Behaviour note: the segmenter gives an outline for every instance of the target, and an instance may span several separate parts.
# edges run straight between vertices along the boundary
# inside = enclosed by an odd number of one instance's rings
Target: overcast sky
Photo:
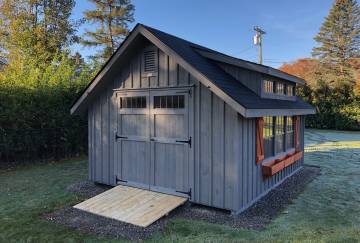
[[[275,0],[271,1],[267,0],[248,1],[232,0],[212,1],[206,0],[133,0],[132,2],[135,6],[135,22],[131,24],[131,28],[137,23],[142,23],[188,40],[242,59],[253,61],[257,62],[257,49],[253,44],[254,26],[258,25],[266,31],[263,42],[264,64],[279,68],[283,62],[290,62],[300,58],[310,56],[312,48],[315,44],[313,38],[318,32],[320,27],[334,0]],[[95,7],[86,0],[77,0],[73,15],[74,19],[81,18],[84,11]],[[96,50],[75,45],[74,49],[79,51],[85,56],[89,56]],[[95,27],[84,24],[79,31],[80,35],[86,28],[90,29]]]

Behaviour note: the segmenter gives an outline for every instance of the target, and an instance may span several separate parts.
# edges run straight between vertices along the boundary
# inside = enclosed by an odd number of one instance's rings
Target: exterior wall
[[[170,57],[158,49],[158,75],[151,77],[142,77],[141,68],[141,49],[134,56],[127,66],[119,67],[118,75],[93,103],[89,107],[88,111],[89,127],[89,179],[102,184],[116,185],[115,168],[119,155],[114,137],[117,126],[117,109],[114,89],[133,89],[165,87],[177,87],[195,85],[193,94],[194,106],[192,117],[193,127],[194,149],[192,149],[194,160],[189,171],[189,180],[192,190],[192,201],[197,203],[231,210],[235,212],[243,210],[301,166],[304,161],[299,161],[271,178],[264,180],[261,173],[261,165],[255,164],[255,119],[246,119],[240,115],[222,100],[196,80]],[[245,74],[248,80],[257,80],[257,76],[253,74]],[[301,143],[303,148],[303,128],[304,120],[302,118]]]
[[[237,212],[242,210],[249,206],[266,193],[294,172],[303,164],[303,159],[297,162],[270,178],[264,179],[262,175],[261,164],[256,164],[255,159],[255,149],[256,145],[255,136],[255,130],[256,128],[255,119],[247,119],[243,117],[203,85],[199,84],[195,89],[195,132],[196,142],[194,168],[195,177],[193,201],[202,204],[215,207],[227,209]],[[301,147],[304,148],[304,117],[301,118]]]
[[[244,85],[256,93],[256,94],[261,95],[262,74],[260,73],[245,69],[228,64],[219,62],[216,62],[222,69]]]
[[[283,100],[288,100],[295,101],[297,96],[291,96],[265,93],[263,89],[263,80],[281,81],[283,83],[287,84],[296,85],[296,84],[285,80],[266,75],[239,67],[224,63],[216,62],[222,69],[244,85],[253,91],[260,96],[264,98],[278,99]]]
[[[88,116],[89,128],[88,132],[89,140],[89,179],[99,183],[112,185],[116,185],[116,180],[114,170],[114,166],[117,160],[117,156],[121,156],[117,152],[115,139],[114,138],[117,127],[117,111],[116,98],[113,89],[139,89],[146,88],[175,87],[188,86],[195,83],[195,79],[184,69],[162,51],[158,50],[158,71],[157,76],[149,77],[143,77],[141,70],[141,49],[132,58],[127,66],[119,67],[118,75],[102,93],[88,108]]]

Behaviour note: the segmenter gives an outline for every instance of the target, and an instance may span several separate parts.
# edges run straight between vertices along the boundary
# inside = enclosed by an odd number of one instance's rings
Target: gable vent
[[[148,73],[156,72],[157,71],[156,68],[156,51],[152,50],[148,51],[145,51],[144,54],[144,71]]]

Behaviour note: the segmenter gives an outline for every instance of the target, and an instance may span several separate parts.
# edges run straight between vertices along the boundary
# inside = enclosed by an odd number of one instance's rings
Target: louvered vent
[[[144,71],[147,73],[152,73],[157,71],[156,68],[156,51],[150,50],[152,51],[145,51],[144,54]]]

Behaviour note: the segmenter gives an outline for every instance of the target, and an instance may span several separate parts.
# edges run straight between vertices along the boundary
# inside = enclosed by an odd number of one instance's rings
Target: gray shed
[[[304,84],[303,80],[267,66],[257,64],[229,56],[146,26],[138,24],[73,105],[70,113],[77,114],[88,111],[89,177],[92,181],[109,185],[122,184],[187,197],[191,202],[229,210],[235,213],[242,211],[299,169],[303,163],[304,139],[304,123],[305,115],[314,113],[314,108],[295,95],[295,86]]]

